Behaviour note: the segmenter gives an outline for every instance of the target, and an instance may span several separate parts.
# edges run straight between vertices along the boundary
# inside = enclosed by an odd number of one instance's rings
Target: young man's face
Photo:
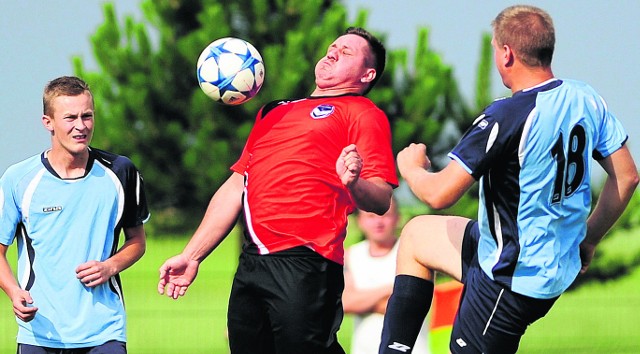
[[[77,155],[86,151],[92,137],[94,125],[94,109],[92,95],[88,92],[75,96],[59,96],[53,99],[52,104],[52,116],[44,115],[42,119],[45,128],[52,133],[52,149],[63,149],[72,155]]]
[[[358,211],[358,215],[357,219],[358,225],[364,234],[365,238],[373,242],[385,243],[396,239],[396,230],[399,219],[399,216],[393,204],[384,215],[378,215],[374,213],[362,211]]]
[[[362,88],[367,87],[372,78],[369,76],[375,77],[375,70],[367,65],[367,58],[371,55],[367,41],[363,38],[354,34],[347,34],[339,37],[330,45],[325,56],[319,60],[315,67],[316,85],[322,89],[334,88],[345,89],[355,88],[361,91]]]

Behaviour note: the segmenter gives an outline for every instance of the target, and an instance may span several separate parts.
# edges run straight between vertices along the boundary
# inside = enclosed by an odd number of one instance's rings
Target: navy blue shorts
[[[295,249],[268,255],[259,255],[242,252],[229,299],[228,317],[229,345],[232,353],[270,354],[274,353],[345,354],[337,340],[337,333],[343,318],[341,297],[344,287],[343,266],[326,259],[306,247],[300,247]]]
[[[17,354],[127,354],[126,343],[118,341],[109,341],[101,345],[93,347],[67,349],[43,347],[36,346],[25,344],[18,344]]]
[[[455,319],[451,336],[450,349],[452,353],[516,353],[522,336],[530,324],[546,315],[557,299],[537,299],[515,293],[490,279],[480,267],[477,256],[477,245],[479,238],[479,229],[476,221],[470,221],[466,228],[462,248],[462,280],[464,287],[458,312]]]

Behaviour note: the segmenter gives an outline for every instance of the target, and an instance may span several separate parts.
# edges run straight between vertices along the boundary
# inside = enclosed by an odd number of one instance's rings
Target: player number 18
[[[574,194],[576,190],[580,185],[584,177],[585,171],[584,151],[586,146],[586,134],[584,128],[580,125],[575,125],[570,133],[566,154],[563,139],[563,135],[561,132],[551,151],[552,156],[556,162],[557,166],[553,192],[551,202],[553,204],[559,203],[563,197],[569,197]]]

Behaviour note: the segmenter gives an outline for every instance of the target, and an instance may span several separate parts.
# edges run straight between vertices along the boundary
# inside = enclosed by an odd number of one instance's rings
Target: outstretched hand
[[[363,162],[361,157],[358,152],[355,144],[351,144],[343,149],[336,162],[336,172],[341,181],[344,186],[349,187],[358,180],[363,166]]]
[[[181,296],[184,296],[189,286],[190,286],[197,275],[199,266],[199,262],[189,259],[182,255],[177,255],[167,260],[160,268],[160,279],[158,285],[158,294],[165,294],[171,298],[176,299]]]

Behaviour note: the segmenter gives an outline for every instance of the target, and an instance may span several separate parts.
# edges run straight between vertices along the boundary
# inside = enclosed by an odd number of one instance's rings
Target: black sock
[[[379,354],[388,354],[411,353],[417,337],[430,307],[433,295],[434,285],[432,281],[408,275],[397,275],[394,284],[393,292],[388,302],[385,315]]]

